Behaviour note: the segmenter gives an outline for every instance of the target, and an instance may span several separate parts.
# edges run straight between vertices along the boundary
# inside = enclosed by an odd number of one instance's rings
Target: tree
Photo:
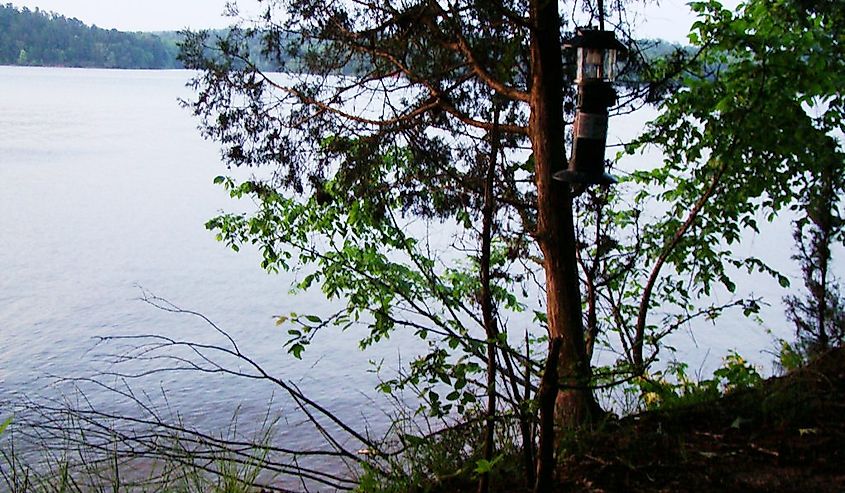
[[[536,257],[542,268],[538,291],[544,292],[545,308],[537,314],[549,337],[551,351],[542,393],[544,424],[542,443],[547,454],[553,453],[552,424],[574,428],[590,421],[599,411],[591,390],[591,373],[584,340],[571,191],[551,178],[566,162],[563,105],[573,66],[564,64],[561,48],[563,22],[556,2],[534,1],[434,2],[280,2],[282,17],[269,7],[258,29],[235,29],[212,46],[208,34],[189,34],[181,55],[187,67],[204,70],[193,83],[199,94],[190,104],[206,135],[224,144],[223,157],[230,166],[272,166],[272,177],[240,183],[221,178],[235,195],[256,198],[261,206],[256,216],[224,215],[209,223],[233,247],[245,242],[260,244],[267,269],[286,268],[297,262],[318,266],[301,283],[303,289],[317,282],[328,296],[346,298],[348,307],[331,322],[343,326],[367,312],[370,333],[364,344],[386,337],[396,326],[412,327],[422,338],[438,335],[429,354],[413,364],[412,376],[396,385],[419,381],[421,372],[455,379],[477,367],[452,359],[440,346],[460,347],[483,367],[493,366],[495,358],[501,359],[507,396],[520,416],[531,393],[535,364],[510,347],[502,311],[524,309]],[[484,216],[469,269],[439,265],[420,249],[423,241],[409,236],[401,222],[410,216],[457,223],[459,235],[474,231],[474,221]],[[246,38],[262,36],[268,53],[297,60],[297,74],[271,75],[258,69],[248,55]],[[291,350],[302,351],[319,323],[295,331]],[[435,413],[443,407],[434,389],[422,393]],[[305,233],[319,233],[328,244],[311,245]],[[495,342],[499,355],[484,355],[483,342]],[[471,337],[468,322],[483,330],[480,338]],[[524,435],[526,449],[534,438]],[[512,293],[526,292],[520,300]]]
[[[499,402],[519,419],[527,470],[532,470],[533,420],[526,409],[535,396],[541,407],[538,485],[550,485],[555,426],[583,426],[599,413],[591,388],[647,376],[665,336],[698,317],[713,318],[730,307],[757,310],[756,299],[701,306],[700,299],[720,284],[734,291],[733,268],[767,272],[786,284],[787,279],[756,258],[737,258],[731,248],[745,230],[756,230],[761,209],[771,217],[803,196],[799,178],[812,173],[821,149],[830,149],[831,131],[841,127],[841,47],[836,10],[754,0],[734,14],[714,1],[693,4],[700,16],[690,38],[697,49],[687,57],[682,52],[639,74],[653,80],[647,94],[662,101],[662,112],[630,150],[653,144],[664,152],[664,163],[630,173],[617,190],[590,189],[578,197],[550,176],[565,163],[564,109],[571,100],[572,63],[560,53],[563,22],[555,2],[408,3],[397,6],[387,2],[280,2],[282,17],[270,6],[258,28],[238,28],[213,41],[207,33],[189,34],[181,54],[188,67],[203,70],[192,83],[198,94],[188,105],[201,120],[204,134],[223,144],[223,156],[229,166],[268,167],[273,171],[242,182],[219,177],[233,196],[256,199],[256,214],[223,214],[208,223],[234,249],[247,242],[259,245],[267,270],[305,267],[299,289],[319,286],[328,297],[345,300],[345,307],[331,317],[291,316],[290,349],[297,356],[325,327],[367,326],[363,346],[379,341],[398,328],[409,329],[429,343],[429,350],[383,388],[415,387],[433,416],[469,410],[479,386],[488,397],[486,422]],[[544,369],[515,345],[507,313],[533,309],[547,333],[550,348]],[[466,259],[433,254],[425,236],[413,236],[413,217],[452,227]],[[249,54],[249,38],[262,38],[267,55],[296,60],[295,72],[275,75],[258,69]],[[598,343],[612,347],[621,355],[616,365],[593,374],[590,360]],[[532,307],[532,293],[543,292],[546,306]],[[828,107],[820,118],[809,115],[805,106]],[[486,385],[471,385],[487,369]],[[450,387],[444,402],[439,381]]]
[[[808,196],[801,199],[802,215],[795,222],[794,240],[799,251],[792,257],[800,263],[807,292],[804,300],[795,294],[785,298],[788,318],[794,323],[800,352],[805,357],[817,356],[845,342],[845,301],[839,291],[836,278],[832,273],[832,245],[842,242],[843,222],[839,208],[839,195],[844,187],[841,166],[836,166],[838,153],[834,152],[822,162],[818,174],[808,176],[804,189]]]

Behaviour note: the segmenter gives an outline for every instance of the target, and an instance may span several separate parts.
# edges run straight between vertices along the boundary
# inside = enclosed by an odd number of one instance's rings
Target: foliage
[[[653,146],[664,156],[662,162],[639,168],[624,177],[623,184],[615,191],[588,191],[580,202],[580,225],[584,239],[581,257],[588,294],[588,323],[595,334],[614,334],[604,340],[620,357],[619,368],[639,373],[658,357],[663,337],[697,318],[713,320],[728,307],[741,308],[747,316],[759,312],[758,299],[734,299],[723,305],[702,302],[717,289],[734,294],[738,276],[757,272],[770,275],[786,288],[790,280],[757,257],[738,257],[736,246],[743,236],[758,231],[759,221],[772,221],[785,210],[803,211],[808,198],[819,188],[812,181],[825,173],[824,166],[833,166],[828,175],[843,176],[842,129],[843,87],[843,16],[831,3],[810,4],[788,1],[752,0],[731,11],[715,1],[693,2],[692,7],[699,17],[689,37],[695,49],[693,56],[656,66],[655,84],[677,79],[678,86],[660,105],[660,115],[649,124],[642,136],[625,148],[631,155]],[[681,66],[680,80],[673,76]],[[843,195],[838,187],[833,196]]]
[[[406,452],[401,455],[401,462],[394,464],[390,471],[391,475],[385,476],[383,472],[365,468],[356,491],[371,492],[396,493],[418,489],[424,491],[450,478],[468,476],[472,465],[477,456],[476,451],[481,449],[477,441],[481,435],[479,426],[475,425],[454,427],[426,436],[402,435],[401,440]]]
[[[464,321],[451,314],[460,312],[471,315],[465,300],[473,295],[475,288],[469,284],[473,278],[459,268],[448,269],[438,276],[434,274],[435,264],[423,251],[419,241],[409,236],[397,217],[373,204],[366,198],[350,198],[350,204],[334,200],[321,205],[319,197],[311,197],[305,202],[267,190],[259,212],[249,219],[243,215],[227,214],[211,220],[207,227],[221,230],[220,238],[235,247],[244,240],[257,244],[264,258],[261,266],[271,271],[305,265],[311,268],[293,289],[307,290],[318,284],[328,299],[342,298],[346,303],[343,309],[326,318],[310,314],[279,317],[276,322],[289,329],[288,351],[298,358],[319,330],[346,330],[354,326],[365,326],[366,332],[359,342],[362,348],[388,338],[396,327],[411,329],[420,339],[432,341],[429,353],[412,362],[409,374],[382,383],[380,389],[387,392],[411,386],[420,390],[428,412],[439,417],[453,410],[453,402],[462,413],[467,404],[475,401],[474,390],[467,379],[481,370],[477,358],[482,354],[483,340],[470,338]],[[232,179],[222,179],[233,197],[239,197],[261,185],[252,181],[236,184]],[[401,199],[398,193],[387,190],[378,198],[392,207]],[[467,357],[453,359],[445,348],[462,350]],[[392,159],[385,159],[386,173],[393,172],[398,164]],[[324,185],[326,193],[334,193],[339,184],[331,180]],[[402,313],[418,313],[420,320],[402,319]],[[441,398],[441,384],[451,385],[453,389]],[[503,301],[514,302],[504,289],[499,289]]]
[[[763,380],[757,370],[734,351],[725,358],[721,367],[713,372],[713,378],[695,381],[688,374],[688,364],[681,362],[674,362],[668,366],[666,370],[636,379],[633,386],[630,390],[638,393],[646,409],[666,409],[680,407],[714,400],[729,393],[758,386]]]
[[[784,340],[779,341],[780,347],[778,353],[778,357],[777,364],[780,370],[786,372],[791,372],[808,364],[806,352],[794,344]]]
[[[63,492],[68,493],[130,491],[195,493],[209,492],[218,493],[250,493],[264,490],[254,485],[259,483],[259,476],[262,472],[261,464],[243,465],[228,458],[226,451],[222,450],[210,462],[208,457],[193,457],[188,450],[183,456],[146,463],[147,474],[139,474],[139,458],[111,457],[100,457],[95,452],[96,446],[89,444],[86,449],[81,447],[59,451],[53,450],[39,458],[40,462],[31,464],[5,451],[0,452],[0,482],[10,491],[21,491],[42,493]]]
[[[488,365],[487,344],[493,344],[505,370],[498,373],[507,405],[519,409],[536,381],[538,366],[509,344],[512,338],[520,341],[529,324],[518,322],[514,338],[502,322],[527,310],[545,311],[533,298],[543,292],[531,278],[538,269],[531,256],[540,254],[531,236],[536,226],[536,196],[531,182],[534,163],[525,157],[527,113],[522,89],[526,84],[528,30],[518,22],[499,24],[500,8],[522,10],[511,5],[487,4],[444,10],[432,3],[397,8],[389,2],[367,8],[339,3],[292,3],[281,22],[272,8],[258,28],[230,30],[223,38],[200,33],[187,36],[181,55],[187,66],[204,70],[193,84],[200,94],[190,103],[207,136],[220,141],[228,165],[269,167],[270,172],[245,181],[219,178],[233,197],[253,198],[259,206],[252,214],[224,214],[207,223],[234,250],[249,242],[261,249],[263,267],[270,271],[289,269],[300,272],[299,290],[319,289],[342,308],[333,315],[285,317],[290,351],[299,357],[318,331],[364,329],[359,344],[365,348],[403,330],[423,342],[425,350],[395,378],[385,380],[381,390],[416,389],[424,406],[419,410],[435,417],[472,410],[479,393],[479,376]],[[274,76],[261,71],[248,51],[255,38],[263,40],[270,55],[294,57],[306,73]],[[495,169],[493,225],[485,234],[481,229],[484,176]],[[495,312],[495,328],[483,322],[484,288]],[[440,230],[443,238],[427,238],[428,229]],[[482,283],[482,263],[490,271],[489,282]],[[486,240],[491,247],[485,254],[480,245]]]
[[[397,457],[388,476],[382,471],[374,470],[365,465],[356,490],[362,493],[397,493],[411,491],[464,491],[469,489],[474,479],[483,474],[491,474],[498,491],[507,491],[507,485],[521,483],[518,479],[526,473],[520,469],[518,437],[509,434],[502,428],[498,428],[496,439],[498,453],[490,461],[481,456],[484,423],[482,415],[434,432],[422,433],[404,433],[398,438],[405,453]]]

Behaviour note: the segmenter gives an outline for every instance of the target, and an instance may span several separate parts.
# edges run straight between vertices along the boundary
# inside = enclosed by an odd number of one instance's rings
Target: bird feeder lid
[[[624,44],[617,40],[613,31],[609,31],[590,28],[576,28],[576,34],[564,42],[564,47],[587,48],[610,50],[615,50],[619,52],[627,52],[627,48]]]

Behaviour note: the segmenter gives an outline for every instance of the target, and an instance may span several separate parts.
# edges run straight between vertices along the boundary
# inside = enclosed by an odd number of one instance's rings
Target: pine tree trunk
[[[558,369],[562,391],[558,394],[556,420],[559,426],[577,426],[589,419],[596,408],[589,382],[591,373],[585,347],[572,208],[572,196],[567,185],[552,178],[552,174],[566,165],[563,130],[561,45],[557,4],[552,0],[531,0],[534,28],[531,41],[531,56],[532,72],[530,133],[535,164],[535,175],[538,197],[538,219],[537,238],[544,257],[546,279],[549,334],[551,338],[562,338]]]
[[[576,255],[571,192],[566,184],[553,180],[552,174],[565,166],[562,76],[560,22],[557,2],[553,0],[530,0],[530,13],[532,24],[531,47],[531,111],[529,129],[534,159],[538,206],[537,240],[543,255],[546,279],[548,324],[552,350],[558,347],[554,387],[546,377],[540,387],[548,394],[540,396],[541,406],[554,402],[554,428],[576,428],[591,420],[598,407],[589,388],[590,368],[586,355]],[[548,491],[554,465],[554,438],[547,436],[554,431],[548,427],[549,409],[541,409],[541,449],[538,464],[537,491]]]

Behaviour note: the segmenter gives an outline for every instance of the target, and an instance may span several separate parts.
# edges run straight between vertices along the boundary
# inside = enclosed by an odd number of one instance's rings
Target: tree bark
[[[558,360],[558,387],[560,391],[556,398],[556,421],[559,427],[576,427],[590,420],[597,407],[589,386],[591,373],[586,353],[583,325],[572,206],[572,195],[567,185],[552,178],[553,173],[565,167],[563,104],[560,22],[557,4],[554,0],[531,0],[532,35],[531,40],[531,88],[529,132],[534,158],[538,205],[537,240],[543,255],[546,280],[548,325],[550,339],[562,338]]]
[[[492,227],[496,209],[494,189],[497,157],[499,150],[499,137],[498,128],[499,110],[497,106],[494,110],[494,126],[489,134],[490,142],[490,153],[488,158],[484,189],[484,204],[482,210],[482,222],[481,253],[479,261],[482,314],[487,340],[487,410],[484,443],[484,459],[489,462],[493,461],[494,450],[496,403],[497,347],[498,332],[491,289],[491,248],[493,232]],[[490,484],[490,471],[482,473],[479,480],[477,493],[488,493]]]
[[[541,386],[541,423],[540,452],[535,492],[550,491],[554,465],[554,428],[577,428],[590,421],[598,408],[590,387],[591,370],[586,354],[577,263],[571,192],[567,185],[552,178],[552,174],[566,165],[564,138],[561,41],[558,6],[556,0],[530,0],[531,32],[530,50],[531,72],[529,136],[532,142],[538,205],[536,238],[543,255],[546,280],[548,326],[550,341],[550,362],[556,362],[553,372],[548,364]],[[553,401],[554,426],[549,426],[548,418]],[[556,386],[549,381],[553,376]]]
[[[554,484],[554,473],[556,464],[555,457],[555,403],[558,392],[557,387],[559,358],[562,338],[555,338],[550,340],[549,347],[549,355],[546,362],[537,395],[539,406],[539,437],[536,479],[534,487],[534,493],[552,493]]]

